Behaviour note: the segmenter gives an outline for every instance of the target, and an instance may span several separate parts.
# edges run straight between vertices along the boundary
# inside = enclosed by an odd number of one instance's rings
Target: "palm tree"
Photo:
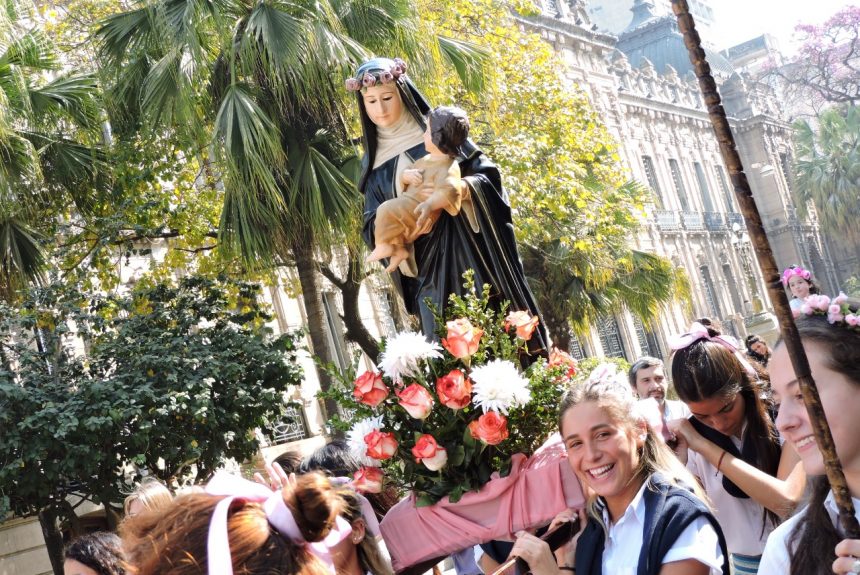
[[[60,213],[67,213],[70,203],[77,215],[88,215],[98,204],[95,193],[105,189],[106,182],[102,153],[98,145],[100,134],[100,113],[97,104],[97,86],[94,76],[64,74],[50,41],[42,32],[31,27],[34,6],[22,0],[13,0],[0,5],[0,296],[10,300],[22,286],[43,280],[46,258],[42,248],[43,235],[39,228],[50,226]]]
[[[572,242],[559,239],[545,240],[538,244],[523,243],[521,251],[524,268],[531,284],[554,345],[568,351],[573,333],[583,334],[603,316],[615,314],[625,307],[642,320],[647,321],[658,315],[660,306],[677,298],[689,300],[689,286],[684,276],[665,257],[629,248],[628,243],[629,235],[635,232],[634,225],[624,225],[610,234],[596,233]],[[641,194],[641,185],[635,182],[627,182],[617,190],[619,194],[629,196]],[[584,180],[584,185],[595,190],[602,185],[596,178],[589,177]]]
[[[151,134],[173,131],[202,147],[210,147],[225,190],[219,233],[223,247],[241,256],[248,267],[259,268],[290,261],[297,267],[313,351],[324,364],[332,361],[314,251],[328,249],[360,211],[360,197],[341,167],[356,154],[349,142],[347,118],[352,112],[342,85],[359,61],[374,53],[404,54],[420,67],[434,63],[432,54],[443,54],[465,76],[474,71],[476,52],[467,45],[446,38],[435,39],[437,49],[421,50],[414,37],[415,17],[407,0],[154,0],[106,19],[97,32],[101,58],[110,74],[112,121],[123,129],[141,129]],[[327,389],[330,379],[321,372],[322,387]]]
[[[857,245],[860,240],[860,166],[860,109],[852,106],[830,108],[817,117],[817,129],[804,119],[795,124],[796,165],[796,184],[793,188],[797,207],[800,215],[805,216],[810,200],[815,207],[822,227],[828,230],[833,237],[847,238],[847,243]]]

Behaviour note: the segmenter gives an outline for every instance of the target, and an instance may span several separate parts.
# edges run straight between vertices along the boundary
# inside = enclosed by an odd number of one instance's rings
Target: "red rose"
[[[365,436],[364,439],[367,448],[366,452],[369,457],[380,460],[390,459],[396,453],[398,445],[393,433],[375,430]]]
[[[419,438],[416,444],[412,449],[412,453],[417,463],[421,462],[432,471],[437,471],[443,467],[447,462],[447,453],[445,449],[437,444],[436,440],[430,434],[422,434]]]
[[[567,353],[557,348],[553,348],[549,357],[548,367],[552,368],[557,367],[567,368],[565,374],[569,379],[576,375],[578,363],[576,359],[571,356]]]
[[[446,375],[436,380],[436,391],[440,401],[444,405],[452,409],[457,410],[461,409],[467,406],[471,403],[471,381],[465,377],[462,371],[455,369]]]
[[[367,371],[355,380],[353,394],[356,400],[371,407],[376,407],[388,396],[389,390],[382,380],[382,374],[371,371]]]
[[[431,412],[434,402],[432,395],[420,384],[414,383],[397,393],[399,400],[399,404],[408,412],[411,417],[424,420]]]
[[[442,344],[449,353],[458,359],[468,358],[477,351],[479,342],[483,334],[483,330],[475,328],[467,319],[462,318],[446,322],[447,332],[447,337],[442,339]]]
[[[505,330],[509,331],[511,327],[515,327],[517,337],[526,341],[530,339],[539,321],[538,316],[533,316],[525,311],[515,311],[508,314],[505,321]]]
[[[508,438],[507,419],[503,416],[493,411],[489,411],[470,423],[469,430],[472,437],[488,445],[496,445]]]
[[[374,467],[363,467],[355,472],[352,484],[355,490],[365,493],[379,493],[382,491],[383,477],[383,472],[380,468]]]

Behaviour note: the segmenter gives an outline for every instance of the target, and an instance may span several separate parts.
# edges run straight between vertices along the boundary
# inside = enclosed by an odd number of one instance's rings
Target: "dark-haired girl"
[[[690,409],[692,417],[669,423],[678,440],[678,456],[701,482],[715,509],[715,513],[725,533],[735,573],[756,573],[767,536],[780,521],[792,512],[802,495],[805,477],[797,455],[790,446],[783,447],[776,432],[770,409],[756,378],[756,372],[740,352],[732,339],[723,336],[713,327],[694,322],[689,332],[673,340],[672,378],[679,397]]]
[[[809,504],[796,515],[779,526],[768,539],[760,571],[764,575],[807,575],[860,573],[860,540],[845,540],[836,525],[836,507],[825,476],[822,455],[812,434],[812,429],[785,346],[779,343],[774,350],[771,372],[774,394],[781,402],[776,424],[785,440],[797,450],[807,473],[811,476]],[[845,316],[830,323],[824,315],[800,316],[797,326],[820,397],[856,512],[860,508],[860,399],[860,328],[846,324]]]

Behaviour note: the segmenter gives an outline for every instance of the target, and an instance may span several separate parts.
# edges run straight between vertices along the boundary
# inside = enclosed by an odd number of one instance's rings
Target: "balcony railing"
[[[723,231],[727,229],[723,214],[716,212],[705,212],[704,216],[706,228],[710,231]]]
[[[744,219],[742,214],[733,212],[726,214],[728,227],[731,227],[734,223],[738,223],[742,228],[745,224]]]
[[[681,231],[681,222],[677,212],[666,210],[654,210],[655,218],[658,228],[662,231]]]
[[[701,212],[684,212],[682,213],[684,228],[689,231],[701,231],[705,230],[703,216]]]

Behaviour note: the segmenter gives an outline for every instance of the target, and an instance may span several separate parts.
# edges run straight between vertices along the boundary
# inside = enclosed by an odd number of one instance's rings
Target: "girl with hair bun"
[[[337,544],[330,536],[323,547],[318,543],[332,533],[338,541],[351,535],[349,525],[337,518],[343,507],[343,500],[325,477],[318,474],[303,475],[290,482],[279,492],[271,492],[265,487],[225,474],[216,476],[206,487],[207,493],[196,493],[178,497],[160,514],[147,513],[131,518],[122,524],[121,533],[132,573],[136,575],[153,575],[167,573],[174,575],[231,575],[235,572],[245,575],[332,575],[331,559],[326,550]]]
[[[826,478],[822,455],[813,436],[812,428],[786,348],[781,341],[775,347],[771,364],[771,381],[775,395],[781,403],[776,423],[781,434],[798,452],[810,480],[809,500],[807,506],[776,529],[768,539],[759,573],[763,575],[793,575],[856,574],[860,571],[860,540],[845,540],[837,525],[837,509]],[[856,513],[860,518],[860,427],[857,416],[860,410],[860,317],[856,312],[849,313],[843,308],[839,313],[803,315],[795,322],[809,363],[852,499]],[[841,307],[838,297],[834,306]]]
[[[670,343],[673,350],[671,371],[672,379],[679,397],[690,409],[692,417],[669,423],[678,440],[677,456],[701,482],[707,495],[714,505],[716,515],[725,531],[734,573],[756,573],[767,536],[779,522],[793,511],[803,493],[805,476],[796,453],[790,446],[783,446],[775,430],[771,406],[752,366],[738,349],[733,339],[722,335],[714,327],[695,322],[687,333],[672,339]]]
[[[587,507],[587,523],[581,534],[557,552],[554,560],[547,543],[528,533],[519,533],[512,554],[525,560],[535,575],[577,574],[700,575],[729,574],[728,555],[722,531],[693,477],[647,422],[660,417],[654,400],[638,402],[626,381],[611,377],[598,376],[569,390],[560,403],[559,426],[571,468],[591,495]],[[569,510],[557,517],[551,527],[576,517]],[[656,413],[644,414],[644,406],[650,406]],[[580,511],[580,520],[586,522],[585,514]]]

